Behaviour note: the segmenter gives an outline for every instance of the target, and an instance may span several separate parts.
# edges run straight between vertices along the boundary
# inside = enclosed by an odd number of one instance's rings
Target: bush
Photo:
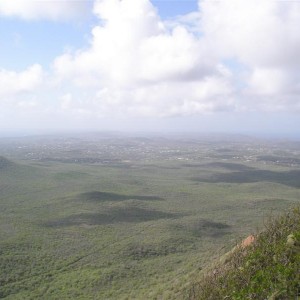
[[[232,251],[225,255],[215,267],[211,269],[196,283],[189,289],[187,297],[190,299],[201,299],[210,300],[227,299],[238,300],[253,299],[257,300],[262,299],[274,300],[295,299],[300,293],[300,208],[298,207],[291,210],[279,217],[270,219],[265,226],[265,230],[255,236],[255,241],[247,247],[236,246]]]

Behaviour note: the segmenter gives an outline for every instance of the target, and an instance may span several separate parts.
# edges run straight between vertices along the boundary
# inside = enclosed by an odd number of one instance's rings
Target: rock
[[[288,235],[286,244],[288,247],[292,247],[296,246],[296,239],[294,235],[293,234],[289,234],[291,235]]]
[[[254,235],[251,235],[249,236],[245,239],[242,241],[241,246],[243,248],[245,248],[251,245],[255,240],[255,239]]]

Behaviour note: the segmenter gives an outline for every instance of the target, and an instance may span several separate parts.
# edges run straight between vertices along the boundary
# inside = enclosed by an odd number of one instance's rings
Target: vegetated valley
[[[261,228],[267,215],[279,213],[300,202],[300,143],[264,140],[240,136],[147,136],[91,133],[87,134],[9,138],[0,138],[0,298],[7,299],[178,299],[184,297],[182,293],[212,261],[232,248],[238,241]]]

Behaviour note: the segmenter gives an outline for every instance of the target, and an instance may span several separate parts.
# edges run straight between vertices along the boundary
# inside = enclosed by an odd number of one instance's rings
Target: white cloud
[[[254,68],[249,79],[250,92],[257,94],[274,96],[286,93],[284,92],[289,92],[290,84],[290,73],[284,71],[279,69],[265,68]]]
[[[219,58],[234,58],[244,65],[246,75],[242,84],[246,86],[241,95],[245,106],[252,110],[296,110],[300,103],[295,95],[299,95],[300,77],[299,69],[300,65],[300,36],[299,32],[300,24],[300,4],[296,1],[285,1],[255,0],[251,1],[241,0],[228,0],[220,1],[204,0],[199,2],[202,18],[201,29],[207,42],[212,48],[217,49]],[[253,95],[257,95],[257,99],[253,101]]]
[[[72,102],[73,98],[71,93],[68,93],[64,95],[61,98],[61,106],[62,110],[69,110],[72,106]]]
[[[0,69],[0,99],[1,125],[3,128],[16,127],[22,128],[30,125],[34,119],[42,123],[44,119],[44,114],[47,110],[45,103],[45,95],[47,98],[47,94],[45,80],[46,76],[41,66],[37,64],[30,66],[26,69],[18,72],[4,69]],[[38,127],[38,124],[34,125]]]
[[[48,101],[49,111],[59,114],[91,118],[96,117],[146,116],[153,117],[185,116],[223,111],[300,111],[300,58],[298,54],[300,50],[300,4],[293,2],[262,0],[226,0],[222,1],[204,0],[199,1],[199,11],[169,20],[162,20],[149,0],[95,0],[93,11],[98,19],[98,25],[92,29],[89,44],[77,51],[63,53],[53,61],[53,73],[49,82],[58,84],[50,97],[53,102]],[[41,85],[45,88],[41,66],[35,65],[22,72],[17,72],[4,70],[0,71],[0,98],[31,92]],[[25,8],[23,18],[50,18],[54,19],[67,17],[66,13],[74,15],[72,11],[66,10],[67,5],[77,9],[86,2],[61,1],[56,7],[54,2],[47,2],[58,10],[43,12],[41,7],[33,9],[35,1]],[[21,101],[18,107],[36,107],[36,100]],[[18,15],[16,7],[10,11],[6,8],[6,15]],[[4,14],[4,6],[0,6],[0,13]]]
[[[21,93],[29,93],[35,91],[41,84],[43,80],[43,71],[41,65],[36,64],[29,67],[25,70],[21,72],[10,71],[5,69],[1,70],[0,68],[0,100],[9,97],[15,96]]]
[[[35,101],[33,100],[29,100],[31,101],[21,101],[17,102],[17,107],[18,107],[23,110],[26,109],[28,109],[32,110],[30,109],[34,108],[38,106],[38,103]]]
[[[26,20],[47,19],[65,21],[63,20],[78,17],[84,15],[88,13],[89,5],[89,1],[85,0],[78,1],[68,0],[12,0],[0,0],[0,15],[8,17],[19,17]]]
[[[231,73],[226,67],[219,63],[215,54],[205,43],[183,25],[178,23],[170,28],[159,18],[156,10],[148,0],[103,0],[95,2],[94,13],[100,18],[101,24],[93,28],[89,49],[79,50],[75,53],[67,53],[57,58],[54,63],[55,74],[62,80],[71,81],[78,87],[82,88],[87,87],[95,91],[93,103],[88,102],[87,106],[92,107],[91,112],[96,110],[101,113],[110,111],[114,114],[125,114],[158,116],[185,115],[225,109],[232,106],[232,98]]]
[[[133,88],[123,87],[104,87],[88,95],[86,94],[83,102],[81,95],[77,96],[75,100],[70,94],[65,94],[61,99],[61,108],[67,113],[75,114],[82,111],[95,117],[103,117],[108,116],[115,117],[132,116],[137,117],[141,116],[146,117],[155,117],[186,116],[199,113],[203,114],[219,111],[226,111],[234,109],[234,100],[232,97],[232,88],[229,80],[222,77],[211,76],[200,82],[196,81],[186,82],[164,82],[148,85],[142,85]]]
[[[282,42],[287,42],[292,45],[297,39],[296,34],[292,42],[289,30],[291,20],[286,15],[297,6],[286,2],[283,6],[281,1],[271,1],[267,0],[263,1],[230,0],[220,1],[205,0],[200,2],[200,8],[202,12],[202,29],[206,37],[219,51],[220,56],[236,56],[243,62],[250,65],[255,64],[267,66],[276,64],[281,62],[286,53],[285,46]],[[290,55],[287,55],[288,59],[290,59]],[[285,14],[283,9],[285,7]]]
[[[54,67],[58,78],[70,80],[77,86],[98,90],[102,96],[90,95],[98,105],[94,106],[93,110],[117,113],[163,116],[184,115],[222,110],[293,110],[299,106],[299,101],[295,95],[299,95],[300,77],[299,73],[300,59],[298,54],[300,47],[300,38],[295,28],[300,28],[300,6],[292,2],[231,0],[218,1],[204,0],[199,2],[200,12],[196,12],[164,22],[160,19],[156,10],[148,0],[99,0],[95,2],[94,12],[100,19],[101,24],[93,29],[89,48],[62,55],[55,60]],[[233,58],[242,70],[229,65],[225,67],[222,61]]]

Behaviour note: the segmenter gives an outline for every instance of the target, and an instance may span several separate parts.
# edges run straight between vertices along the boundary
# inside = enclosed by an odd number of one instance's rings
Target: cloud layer
[[[287,111],[300,112],[300,33],[300,4],[296,2],[262,0],[226,0],[222,1],[206,0],[199,1],[199,11],[169,20],[161,20],[157,10],[149,0],[95,0],[93,12],[99,23],[92,28],[89,43],[80,49],[64,53],[53,59],[52,71],[48,75],[54,87],[53,98],[58,99],[51,105],[51,110],[64,114],[100,117],[109,115],[116,116],[140,116],[159,117],[182,116],[220,112],[259,111]],[[0,2],[0,14],[8,16],[19,16],[26,19],[48,18],[53,19],[68,18],[81,13],[87,2],[62,1],[52,2],[16,0]],[[21,92],[32,92],[37,86],[48,85],[43,80],[44,73],[41,66],[35,65],[20,73],[6,70],[0,71],[0,99],[9,96],[17,97]]]
[[[136,115],[159,116],[187,115],[188,114],[230,109],[233,104],[232,94],[231,73],[217,58],[204,41],[191,32],[183,25],[178,23],[170,29],[160,18],[156,10],[148,0],[104,0],[95,2],[94,12],[101,21],[101,25],[94,27],[92,31],[92,37],[88,48],[72,54],[68,53],[56,58],[54,65],[55,72],[61,80],[71,81],[78,87],[95,89],[94,102],[99,110],[129,113]]]
[[[246,102],[250,97],[250,102],[244,104],[250,109],[279,110],[299,110],[300,104],[298,99],[300,78],[299,74],[300,58],[298,54],[300,49],[300,37],[299,33],[300,23],[300,2],[259,0],[247,1],[234,0],[218,1],[205,0],[199,2],[201,14],[201,29],[207,41],[213,49],[218,49],[219,59],[234,58],[244,67],[243,79],[244,89],[241,96]],[[252,99],[254,95],[257,99],[254,103]]]
[[[63,21],[67,19],[76,18],[85,14],[88,12],[88,1],[82,0],[78,1],[70,0],[51,0],[53,1],[45,0],[17,0],[9,1],[3,0],[5,1],[0,1],[0,15],[8,17],[19,17],[26,20],[32,20],[47,19],[54,20]]]
[[[21,72],[9,71],[4,69],[0,70],[0,99],[2,99],[16,96],[21,94],[34,92],[42,83],[43,79],[43,72],[41,66],[37,64],[31,66],[27,69]]]

